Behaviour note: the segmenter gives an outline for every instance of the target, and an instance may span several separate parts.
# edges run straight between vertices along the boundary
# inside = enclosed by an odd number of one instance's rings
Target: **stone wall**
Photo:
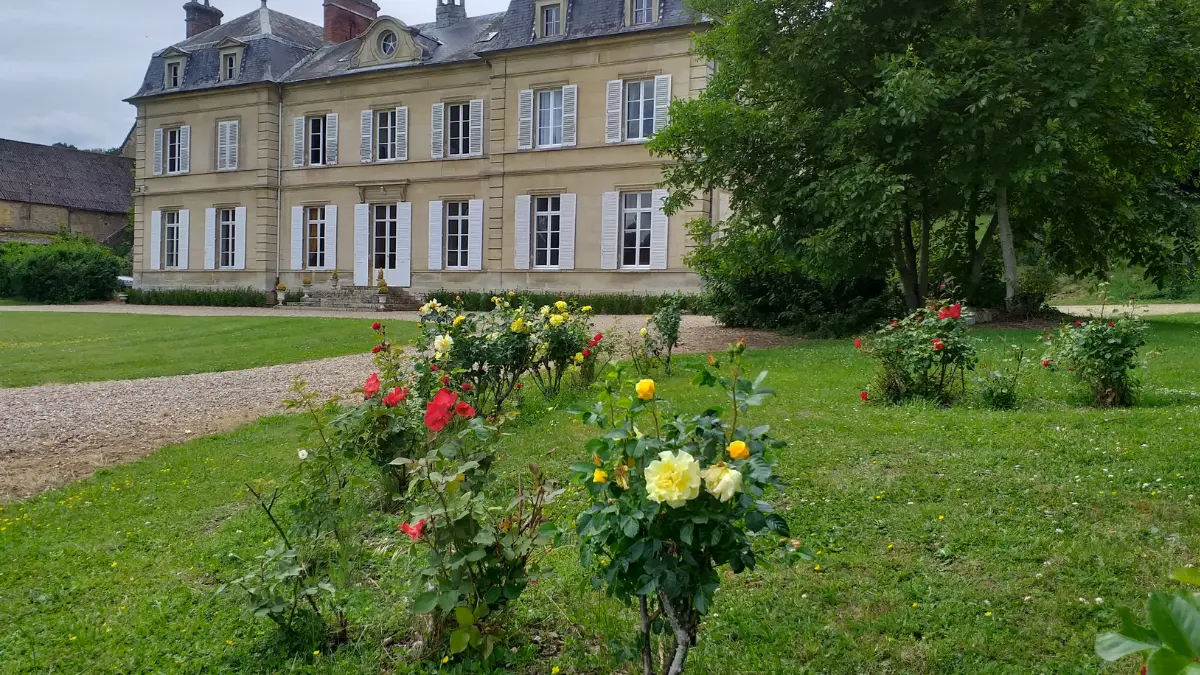
[[[29,234],[56,235],[63,227],[74,233],[84,235],[103,242],[126,226],[128,219],[128,215],[75,210],[57,206],[4,201],[0,201],[0,233],[5,232]]]

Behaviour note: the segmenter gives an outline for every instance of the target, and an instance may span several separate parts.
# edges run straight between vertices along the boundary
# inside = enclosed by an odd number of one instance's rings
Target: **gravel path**
[[[1143,316],[1159,316],[1183,314],[1200,313],[1200,303],[1165,303],[1159,304],[1136,305],[1136,314]],[[1098,305],[1059,305],[1054,307],[1063,313],[1073,316],[1094,316],[1100,313],[1102,306]],[[1103,307],[1105,313],[1110,313],[1115,310],[1123,313],[1126,309],[1125,305],[1110,305]]]
[[[139,459],[162,446],[233,429],[280,410],[295,377],[305,378],[310,386],[326,394],[346,394],[360,384],[371,371],[370,355],[363,354],[243,370],[130,380],[0,389],[0,503],[24,498],[91,474],[99,468]],[[744,336],[757,348],[794,344],[794,340],[776,334],[722,328],[708,317],[685,316],[681,332],[681,352],[716,352]],[[596,329],[614,337],[636,331],[645,323],[642,316],[596,316]],[[217,308],[155,308],[188,315],[240,315],[242,311]],[[364,318],[395,320],[400,313],[366,313]],[[273,316],[295,316],[302,313],[250,309]],[[349,316],[352,312],[319,312],[319,316]],[[105,304],[89,307],[114,307],[131,307]]]

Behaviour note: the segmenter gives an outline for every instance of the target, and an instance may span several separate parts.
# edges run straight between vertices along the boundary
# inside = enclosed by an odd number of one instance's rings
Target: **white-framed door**
[[[369,277],[371,285],[376,283],[380,270],[388,287],[404,288],[411,286],[411,203],[395,203],[371,204],[369,215]]]

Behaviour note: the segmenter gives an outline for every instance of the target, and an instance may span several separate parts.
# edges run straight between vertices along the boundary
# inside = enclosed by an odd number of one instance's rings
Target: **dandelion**
[[[815,564],[813,569],[815,570],[813,571],[821,571],[821,567],[819,564]]]
[[[989,617],[992,616],[992,612],[991,611],[987,611],[984,615],[985,617]]]
[[[441,661],[442,664],[445,664],[449,662],[449,657],[445,655]]]
[[[939,521],[944,521],[945,517],[944,515],[939,515],[938,518]]]
[[[558,675],[561,671],[561,670],[559,666],[554,666],[551,671],[551,675]]]
[[[233,645],[233,641],[231,640],[227,640],[225,641],[227,645]]]
[[[320,651],[318,650],[314,650],[313,652],[313,656],[318,656],[320,655]]]
[[[920,605],[916,602],[913,602],[911,606],[914,608],[918,607]]]

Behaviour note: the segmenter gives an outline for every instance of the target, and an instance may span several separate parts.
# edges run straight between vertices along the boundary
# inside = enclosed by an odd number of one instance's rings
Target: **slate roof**
[[[133,207],[134,161],[124,157],[0,139],[0,200],[50,205],[80,210],[113,213],[126,213]]]
[[[481,54],[498,51],[566,41],[649,31],[697,24],[698,19],[684,7],[684,0],[658,0],[659,22],[635,26],[625,26],[625,0],[567,0],[565,30],[561,36],[535,39],[534,35],[536,0],[512,0],[502,21],[497,24],[498,35],[479,50]]]
[[[277,82],[298,63],[324,46],[322,27],[271,9],[263,7],[176,44],[153,55],[140,89],[130,100],[166,93],[164,67],[172,49],[188,54],[181,86],[169,92],[191,91],[264,82]],[[229,81],[220,81],[220,43],[228,38],[245,43],[239,77]]]
[[[564,34],[558,37],[534,39],[535,0],[511,0],[508,9],[502,13],[464,18],[449,26],[439,27],[434,22],[410,27],[416,30],[415,40],[426,50],[427,57],[421,60],[351,69],[352,60],[363,40],[359,37],[337,45],[324,44],[322,27],[264,7],[172,46],[188,54],[181,87],[168,91],[164,87],[165,50],[154,54],[140,90],[129,101],[162,94],[266,82],[296,82],[377,70],[398,69],[478,60],[493,52],[560,42],[694,25],[700,20],[685,9],[683,0],[658,0],[659,21],[651,25],[625,26],[625,0],[568,0]],[[240,77],[229,82],[219,81],[220,49],[216,46],[224,39],[235,39],[246,43]]]

